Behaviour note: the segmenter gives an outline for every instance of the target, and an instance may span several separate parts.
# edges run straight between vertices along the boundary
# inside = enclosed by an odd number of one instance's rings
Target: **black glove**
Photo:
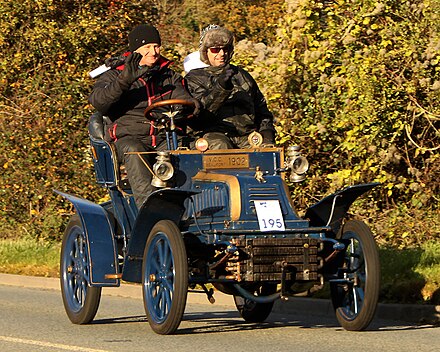
[[[113,69],[124,64],[126,60],[127,57],[123,55],[119,55],[121,56],[107,58],[105,61],[105,65]]]
[[[125,61],[124,68],[119,76],[119,81],[124,89],[128,89],[131,85],[134,82],[140,77],[146,73],[150,68],[147,66],[138,66],[142,58],[141,54],[135,52],[130,54]]]
[[[194,98],[190,100],[194,103],[194,109],[192,115],[194,116],[198,116],[202,107],[200,101]]]
[[[228,90],[232,90],[233,87],[232,80],[231,80],[234,73],[233,69],[229,68],[219,75],[217,80],[219,84],[223,89]]]
[[[275,132],[272,130],[262,130],[264,131],[260,131],[261,136],[262,134],[263,140],[262,144],[265,145],[274,145],[275,143]]]

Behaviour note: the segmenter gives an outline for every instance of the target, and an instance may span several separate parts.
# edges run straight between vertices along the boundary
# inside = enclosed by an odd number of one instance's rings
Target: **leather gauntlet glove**
[[[275,143],[275,132],[272,130],[262,130],[264,131],[260,131],[261,136],[262,134],[263,140],[262,144],[265,145],[274,145]]]
[[[135,81],[149,70],[149,66],[139,66],[140,60],[142,59],[142,55],[138,53],[134,52],[129,55],[125,61],[124,68],[120,74],[118,78],[121,85],[123,89],[128,89],[131,85]]]
[[[226,90],[232,90],[233,86],[232,79],[232,75],[233,77],[234,73],[233,69],[229,68],[219,75],[217,81],[222,88]]]

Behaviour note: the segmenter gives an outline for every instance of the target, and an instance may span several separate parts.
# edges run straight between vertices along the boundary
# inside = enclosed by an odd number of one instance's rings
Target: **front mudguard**
[[[90,285],[102,287],[107,286],[120,286],[120,280],[115,278],[118,273],[117,253],[114,238],[114,232],[112,224],[108,214],[102,206],[81,198],[55,190],[55,192],[71,202],[74,206],[77,213],[81,221],[86,238],[89,245],[88,258],[90,277]],[[105,278],[108,275],[113,279]]]
[[[185,209],[185,200],[198,192],[172,189],[162,189],[152,193],[147,200],[142,206],[137,216],[128,246],[128,251],[124,262],[122,279],[129,282],[142,283],[142,263],[144,251],[148,236],[151,230],[156,223],[161,220],[172,220],[178,227]]]
[[[345,216],[353,202],[360,196],[366,192],[379,185],[381,183],[370,183],[368,184],[363,184],[351,186],[338,191],[324,198],[307,209],[304,218],[309,220],[310,226],[330,226],[335,235],[338,233],[341,227]]]

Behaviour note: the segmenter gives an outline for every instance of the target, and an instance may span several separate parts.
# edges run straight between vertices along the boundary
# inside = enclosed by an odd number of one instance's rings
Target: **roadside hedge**
[[[93,83],[87,72],[101,64],[106,57],[121,53],[127,46],[127,34],[134,24],[146,21],[157,25],[163,35],[166,55],[174,60],[176,70],[181,71],[183,57],[197,46],[198,30],[209,23],[218,22],[237,33],[234,62],[245,66],[258,81],[276,117],[279,145],[299,144],[307,155],[312,166],[307,180],[300,185],[292,185],[292,194],[300,211],[336,189],[355,183],[379,181],[382,185],[354,205],[353,212],[371,225],[380,243],[397,247],[412,246],[428,240],[438,241],[440,230],[439,210],[440,188],[439,138],[440,4],[436,0],[387,1],[336,0],[234,1],[223,7],[213,1],[177,0],[173,1],[33,0],[12,1],[0,0],[0,165],[2,169],[0,195],[1,238],[28,237],[45,240],[59,240],[71,207],[52,191],[56,189],[97,201],[106,196],[95,184],[86,131],[87,120],[93,109],[86,102]],[[215,5],[218,12],[207,11]]]

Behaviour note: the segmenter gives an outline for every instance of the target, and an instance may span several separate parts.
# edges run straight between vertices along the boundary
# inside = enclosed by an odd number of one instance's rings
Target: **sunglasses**
[[[210,52],[214,54],[218,54],[222,49],[224,53],[225,53],[230,51],[230,47],[228,46],[224,46],[226,47],[211,47],[209,48]]]

